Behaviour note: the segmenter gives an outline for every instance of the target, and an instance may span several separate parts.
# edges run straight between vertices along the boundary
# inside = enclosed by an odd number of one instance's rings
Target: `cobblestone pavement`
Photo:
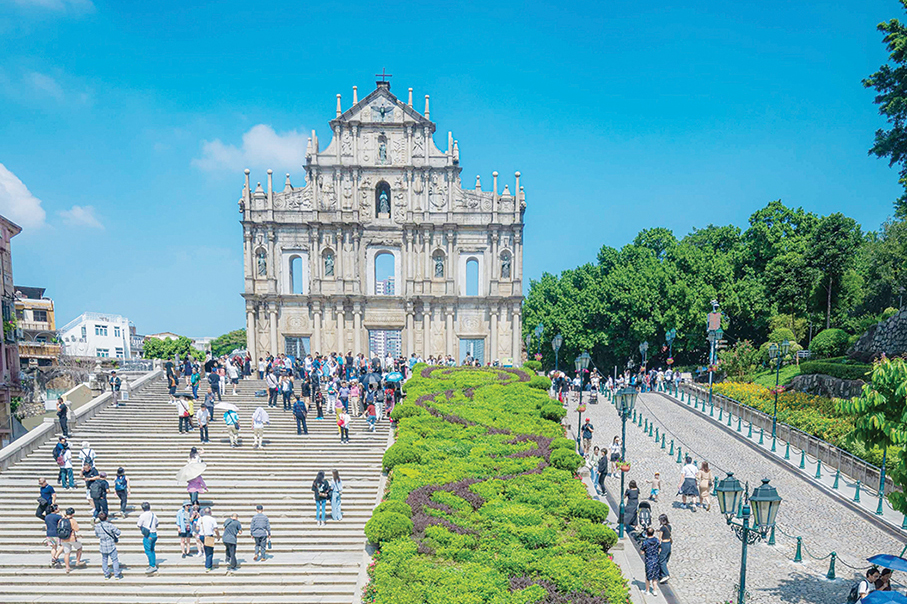
[[[668,454],[671,439],[682,440],[694,459],[708,461],[718,481],[730,470],[742,481],[749,481],[751,490],[767,477],[783,499],[776,525],[789,535],[803,537],[803,563],[793,563],[797,541],[776,532],[776,546],[758,543],[748,548],[747,581],[748,602],[763,604],[833,604],[844,601],[858,572],[844,565],[867,568],[866,558],[877,553],[900,554],[903,543],[847,508],[843,502],[773,463],[693,412],[654,393],[639,396],[636,407],[662,431],[668,429],[666,450],[639,427],[627,422],[627,456],[632,465],[626,480],[637,480],[643,499],[650,493],[644,481],[660,471],[662,479],[661,499],[653,505],[653,517],[666,512],[674,529],[674,543],[670,565],[672,586],[684,604],[722,604],[727,600],[734,601],[739,577],[741,545],[713,502],[711,511],[681,509],[678,491],[681,464]],[[590,417],[596,429],[593,444],[605,449],[615,435],[620,435],[620,418],[611,403],[603,399],[598,405],[588,405],[583,418]],[[830,561],[812,559],[810,554],[821,558],[837,551],[836,580],[825,579]],[[571,400],[565,421],[574,437],[577,423],[576,402]],[[606,486],[616,498],[620,483],[619,476],[606,479]],[[903,583],[902,577],[895,573],[895,581]]]

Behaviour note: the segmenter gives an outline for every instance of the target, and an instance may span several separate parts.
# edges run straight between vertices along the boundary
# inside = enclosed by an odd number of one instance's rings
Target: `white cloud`
[[[32,194],[21,180],[0,163],[0,214],[23,227],[30,228],[38,228],[45,224],[46,212],[41,206],[42,202]]]
[[[57,11],[69,11],[81,13],[92,12],[96,9],[91,0],[14,0],[16,4],[28,8],[35,8],[52,10]]]
[[[261,167],[279,170],[298,168],[305,162],[305,151],[308,137],[294,130],[278,134],[270,125],[258,124],[242,135],[242,147],[223,143],[220,139],[202,141],[202,156],[192,160],[192,165],[204,171],[233,170],[241,170],[247,167]]]
[[[65,223],[71,226],[84,226],[94,228],[103,229],[104,227],[96,215],[93,206],[85,206],[73,205],[72,209],[59,212]]]
[[[69,77],[60,70],[55,70],[55,75],[33,71],[12,74],[0,69],[0,94],[20,103],[27,104],[32,104],[38,101],[51,100],[68,107],[89,106],[93,103],[94,93],[92,89],[86,86],[76,78]]]
[[[52,77],[38,72],[31,72],[25,76],[26,82],[36,91],[52,97],[58,101],[63,101],[65,96],[62,88],[58,82]]]

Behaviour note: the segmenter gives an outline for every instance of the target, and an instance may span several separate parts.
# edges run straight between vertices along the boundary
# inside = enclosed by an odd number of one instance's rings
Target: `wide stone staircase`
[[[226,393],[223,400],[235,403],[240,411],[242,447],[231,448],[224,423],[217,412],[210,428],[210,443],[201,445],[197,430],[180,435],[175,407],[169,403],[163,379],[135,393],[119,408],[109,407],[75,429],[70,441],[75,456],[86,439],[97,453],[97,468],[107,473],[112,488],[117,467],[124,467],[132,485],[127,518],[120,518],[118,497],[111,491],[108,501],[111,512],[118,511],[113,521],[123,532],[118,545],[119,559],[126,567],[123,581],[105,580],[100,567],[101,558],[91,522],[91,505],[76,468],[76,489],[63,490],[57,483],[58,466],[52,458],[53,442],[48,442],[0,475],[0,602],[83,603],[348,603],[360,601],[357,587],[364,558],[364,527],[378,498],[381,485],[381,457],[387,445],[389,425],[384,420],[372,434],[363,419],[353,418],[349,444],[341,444],[333,415],[316,421],[314,407],[308,418],[308,436],[297,436],[293,413],[265,405],[267,398],[256,398],[253,393],[266,387],[258,380],[241,380],[238,397]],[[181,558],[175,515],[188,493],[175,479],[176,472],[186,463],[191,446],[203,447],[208,493],[200,496],[200,503],[209,502],[220,525],[235,511],[243,526],[237,553],[241,569],[227,573],[222,542],[215,547],[215,572],[205,573],[203,557]],[[43,476],[57,489],[60,508],[75,507],[87,565],[71,572],[49,567],[50,551],[44,544],[45,524],[34,516],[38,494],[37,478]],[[317,527],[311,484],[319,469],[328,475],[337,468],[343,481],[342,522],[328,520],[326,527]],[[146,577],[141,533],[135,525],[142,501],[148,501],[161,520],[156,550],[160,572]],[[263,504],[272,526],[272,549],[266,562],[254,562],[249,524],[257,504]],[[261,404],[271,415],[263,449],[252,448],[251,413]]]

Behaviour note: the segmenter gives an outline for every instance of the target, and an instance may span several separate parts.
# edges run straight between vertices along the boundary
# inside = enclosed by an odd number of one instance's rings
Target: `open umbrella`
[[[226,412],[227,411],[233,411],[238,413],[239,409],[234,404],[227,402],[220,402],[214,405],[214,409]]]
[[[880,555],[876,555],[867,559],[871,563],[880,567],[900,571],[907,571],[907,559],[892,555],[882,554]]]
[[[399,372],[392,372],[387,375],[385,379],[389,382],[398,382],[403,380],[404,376]]]
[[[861,604],[907,604],[907,597],[896,591],[873,591],[861,600]]]
[[[176,478],[177,482],[182,483],[187,483],[193,479],[202,475],[206,469],[206,464],[204,463],[192,461],[188,463],[177,473]]]
[[[370,373],[363,376],[362,383],[367,387],[373,383],[380,384],[382,379],[380,373]]]

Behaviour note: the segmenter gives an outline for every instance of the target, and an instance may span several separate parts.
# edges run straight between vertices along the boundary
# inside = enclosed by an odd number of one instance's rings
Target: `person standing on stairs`
[[[253,438],[254,448],[263,448],[263,434],[265,424],[269,424],[269,414],[260,406],[258,406],[252,416]]]
[[[231,448],[239,446],[238,438],[239,436],[240,427],[238,415],[234,410],[228,410],[224,412],[223,418],[229,434]]]
[[[296,419],[297,431],[297,435],[308,434],[306,422],[307,411],[307,405],[301,400],[299,396],[297,396],[293,405],[293,413]]]
[[[343,516],[341,506],[341,497],[343,486],[338,470],[334,469],[332,472],[331,491],[331,516],[334,521],[341,521]]]
[[[268,392],[268,407],[276,407],[277,401],[279,382],[275,371],[269,368],[266,375],[265,379]]]
[[[210,572],[214,569],[213,562],[213,556],[216,539],[220,537],[219,527],[217,521],[211,514],[211,507],[206,507],[202,512],[199,521],[199,527],[200,535],[203,539],[203,546],[205,557],[205,562],[206,572]]]
[[[111,394],[113,403],[116,408],[121,406],[119,401],[120,397],[121,382],[121,378],[117,377],[117,373],[115,370],[110,373],[109,383],[111,387]]]
[[[271,529],[268,517],[264,514],[262,505],[256,505],[256,513],[252,518],[250,525],[250,535],[254,538],[255,554],[253,560],[265,562],[266,558],[266,552],[271,534]]]
[[[69,407],[65,402],[63,398],[59,397],[57,401],[57,415],[63,436],[69,439],[70,435],[68,425],[68,417]]]
[[[283,408],[286,412],[291,409],[291,399],[292,399],[294,383],[291,374],[289,372],[281,378],[280,387],[283,403]]]
[[[81,561],[82,553],[82,545],[79,539],[80,527],[74,518],[75,512],[74,508],[70,507],[66,509],[63,519],[60,520],[57,527],[57,535],[61,542],[62,554],[67,574],[71,572],[70,555],[72,550],[76,550],[76,555],[75,566],[82,566],[85,564]]]
[[[236,551],[238,539],[238,535],[242,533],[242,526],[238,519],[238,514],[234,513],[225,522],[223,530],[222,540],[225,546],[225,559],[228,564],[227,571],[233,571],[238,569],[238,562],[236,558]]]
[[[192,530],[191,513],[192,504],[189,502],[184,502],[183,506],[178,511],[176,517],[176,523],[180,542],[181,556],[184,558],[190,555],[191,549]]]
[[[199,426],[199,430],[200,442],[205,443],[209,442],[208,430],[208,426],[211,416],[207,406],[203,405],[199,407],[199,408],[196,414],[196,418]]]
[[[137,525],[143,536],[143,546],[148,562],[148,566],[146,573],[152,573],[157,572],[156,556],[155,547],[157,539],[157,531],[159,522],[157,517],[151,510],[151,504],[143,501],[142,506],[143,513],[138,518]]]
[[[96,521],[100,513],[109,513],[107,498],[107,493],[109,490],[109,484],[106,479],[107,474],[101,471],[96,480],[92,481],[89,488],[89,491],[94,504],[93,520]]]
[[[56,493],[54,487],[47,483],[46,479],[41,476],[38,480],[39,488],[38,507],[35,513],[35,516],[43,521],[45,518],[48,511],[52,505],[56,504]]]
[[[198,399],[198,392],[201,376],[200,372],[195,368],[193,368],[192,373],[190,377],[190,386],[192,390],[193,396],[194,399]]]
[[[190,432],[190,414],[188,402],[181,396],[176,398],[176,408],[178,413],[179,425],[179,433]]]
[[[226,372],[230,382],[232,386],[232,395],[237,397],[237,386],[239,382],[239,370],[236,365],[236,363],[232,361],[228,361],[226,365]]]
[[[326,520],[325,516],[327,500],[331,498],[331,493],[330,486],[325,479],[325,475],[323,471],[319,471],[312,485],[311,489],[314,495],[316,506],[316,520],[318,526],[324,526]]]
[[[99,541],[99,548],[102,559],[102,569],[106,580],[113,576],[118,580],[122,578],[116,545],[121,534],[121,530],[117,527],[108,521],[107,513],[101,512],[98,516],[98,521],[94,527],[94,531]]]
[[[222,398],[220,384],[220,377],[216,371],[216,367],[212,367],[212,370],[208,373],[207,377],[210,387],[212,393],[217,396],[218,402],[222,401]]]

